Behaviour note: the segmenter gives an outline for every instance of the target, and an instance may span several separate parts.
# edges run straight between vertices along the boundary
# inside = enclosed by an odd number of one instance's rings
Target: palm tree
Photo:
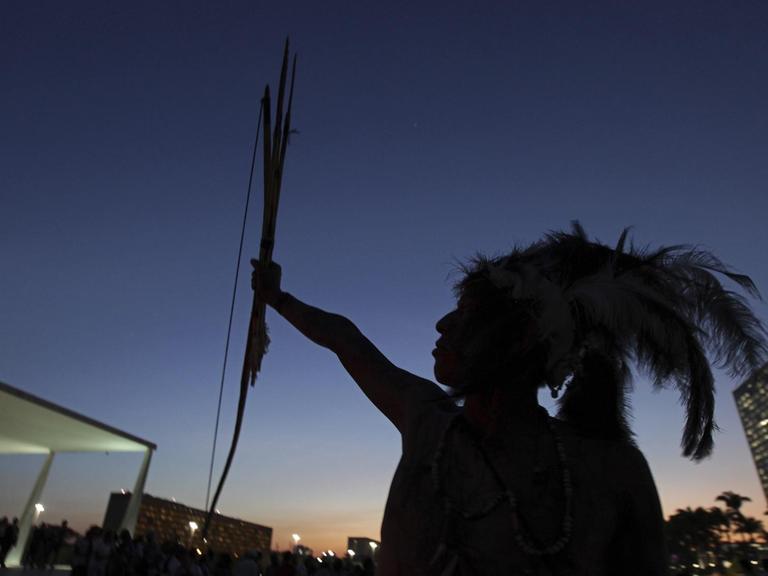
[[[739,512],[738,517],[734,520],[735,532],[741,535],[742,538],[738,545],[743,563],[757,561],[757,558],[754,534],[764,534],[765,530],[761,521],[751,517],[745,516]]]
[[[730,556],[731,539],[730,535],[732,522],[729,514],[721,508],[715,506],[708,509],[713,528],[718,532],[718,542],[716,548],[716,553],[718,564],[722,566],[722,562],[725,558]],[[728,554],[723,553],[724,548],[729,550]],[[727,543],[727,548],[723,545]]]
[[[730,543],[731,521],[731,516],[720,507],[715,506],[708,509],[711,519],[720,536],[720,539]]]
[[[740,515],[739,519],[735,522],[736,526],[735,531],[745,537],[748,537],[748,542],[752,545],[755,541],[754,534],[762,534],[765,532],[762,521],[751,517]]]
[[[746,502],[751,502],[751,498],[739,494],[732,491],[724,491],[714,499],[725,503],[726,509],[726,513],[731,521],[730,524],[729,531],[733,526],[738,524],[743,519],[743,515],[739,508]]]
[[[678,509],[676,513],[668,518],[665,524],[665,529],[667,544],[667,548],[670,554],[677,557],[681,563],[688,565],[698,561],[698,555],[696,543],[696,530],[694,529],[693,512],[689,507],[687,510]]]
[[[671,516],[667,522],[667,539],[669,551],[679,556],[690,564],[692,559],[701,566],[706,565],[705,559],[709,551],[716,550],[720,542],[717,520],[708,510],[701,507],[694,509],[688,507],[684,509],[678,509],[675,514]]]
[[[736,493],[731,491],[725,491],[716,497],[715,500],[724,502],[727,510],[740,514],[740,509],[744,502],[751,502],[751,498]]]

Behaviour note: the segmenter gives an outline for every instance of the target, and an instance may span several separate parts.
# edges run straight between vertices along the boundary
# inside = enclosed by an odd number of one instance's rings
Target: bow
[[[266,265],[272,261],[278,207],[286,150],[290,132],[291,114],[296,66],[296,55],[293,56],[289,92],[286,110],[283,116],[289,55],[289,40],[286,38],[281,69],[276,109],[274,132],[271,125],[271,105],[269,84],[265,88],[264,95],[261,102],[264,138],[263,152],[264,204],[259,260]],[[206,517],[202,533],[203,540],[206,541],[212,518],[235,454],[241,430],[249,385],[254,385],[269,343],[269,339],[265,320],[266,306],[254,291],[248,334],[240,383],[240,390],[235,425],[231,444],[222,474]],[[251,182],[256,156],[256,146],[254,146],[254,155],[251,170]]]

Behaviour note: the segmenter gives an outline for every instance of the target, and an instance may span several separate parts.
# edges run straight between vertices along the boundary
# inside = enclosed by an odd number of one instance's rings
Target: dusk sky
[[[628,225],[637,244],[700,244],[752,279],[768,295],[768,193],[768,5],[763,0],[603,2],[544,1],[452,2],[58,1],[10,0],[0,7],[0,381],[157,443],[146,492],[201,508],[204,504],[227,321],[256,119],[264,83],[276,84],[283,40],[288,33],[299,56],[293,122],[297,131],[288,150],[275,249],[285,289],[313,304],[351,317],[394,363],[430,378],[436,321],[452,307],[456,264],[480,251],[494,255],[579,219],[591,235],[611,244]],[[271,349],[249,401],[240,447],[219,507],[223,513],[274,527],[273,544],[286,549],[293,531],[311,548],[344,550],[347,535],[378,538],[385,498],[400,452],[398,432],[364,397],[330,352],[313,346],[270,311]],[[683,413],[674,390],[655,393],[640,374],[633,397],[634,431],[655,475],[666,515],[684,506],[712,506],[716,495],[728,489],[753,498],[744,511],[761,519],[766,506],[731,393],[739,381],[717,372],[717,435],[714,456],[697,465],[679,456]],[[68,518],[77,530],[102,521],[109,492],[133,486],[140,455],[98,454],[57,456],[43,498],[46,522]],[[250,215],[225,389],[216,479],[231,436],[251,296],[247,258],[258,254],[262,186],[256,188]],[[19,514],[43,457],[1,456],[0,461],[0,516]],[[768,307],[757,301],[755,311],[766,322]]]

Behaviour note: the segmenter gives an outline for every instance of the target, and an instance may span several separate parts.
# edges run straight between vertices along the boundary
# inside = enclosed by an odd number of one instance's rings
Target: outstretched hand
[[[282,293],[281,288],[281,268],[276,262],[270,262],[265,265],[256,259],[251,259],[251,263],[254,269],[252,276],[252,287],[262,301],[270,306],[274,306]]]

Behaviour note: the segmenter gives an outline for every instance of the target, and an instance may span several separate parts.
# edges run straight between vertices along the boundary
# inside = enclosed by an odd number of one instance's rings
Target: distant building
[[[135,534],[141,536],[153,531],[158,542],[171,541],[178,542],[189,547],[202,547],[202,531],[206,515],[205,511],[187,506],[177,502],[144,494],[141,500]],[[208,537],[208,546],[215,551],[241,555],[248,550],[257,549],[268,555],[271,547],[272,528],[218,514],[213,518]],[[130,499],[130,493],[111,493],[103,524],[105,529],[116,530]]]
[[[377,558],[377,550],[380,545],[380,542],[366,537],[348,537],[348,541],[347,545],[348,551],[352,551],[355,559],[362,559],[366,557],[373,558]]]
[[[768,501],[768,364],[766,364],[735,390],[734,394],[739,414],[750,448],[767,503]]]

